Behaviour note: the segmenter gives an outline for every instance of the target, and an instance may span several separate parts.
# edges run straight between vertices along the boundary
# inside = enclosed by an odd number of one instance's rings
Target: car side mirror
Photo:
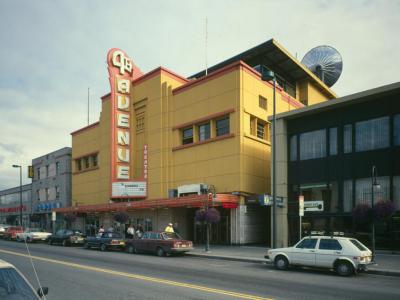
[[[47,287],[41,287],[43,288],[38,288],[37,293],[39,296],[39,297],[43,297],[43,296],[48,294],[49,288]]]

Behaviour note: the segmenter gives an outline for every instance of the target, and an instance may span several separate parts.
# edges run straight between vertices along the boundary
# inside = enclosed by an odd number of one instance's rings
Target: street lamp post
[[[372,236],[372,260],[374,263],[375,259],[375,219],[373,213],[374,215],[374,190],[375,188],[378,189],[380,188],[380,184],[377,181],[377,173],[376,166],[372,166],[371,188],[371,198],[372,218],[372,228],[371,232]]]
[[[22,167],[19,165],[12,165],[13,168],[19,168],[20,170],[20,226],[22,226]]]
[[[268,70],[263,67],[261,73],[262,77],[260,78],[264,81],[268,81],[273,80],[273,109],[272,144],[272,199],[273,197],[272,226],[273,230],[272,235],[273,236],[272,243],[272,248],[276,248],[276,77],[273,71]]]

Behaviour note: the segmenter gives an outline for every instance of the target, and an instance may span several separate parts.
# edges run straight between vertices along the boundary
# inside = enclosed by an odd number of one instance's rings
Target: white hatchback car
[[[27,242],[42,241],[47,241],[51,233],[47,232],[45,232],[42,230],[38,228],[26,228],[24,232],[16,234],[16,240],[18,241],[22,241],[26,240]]]
[[[357,240],[353,238],[334,236],[307,236],[292,247],[272,249],[268,250],[265,256],[268,262],[274,263],[275,267],[280,270],[286,270],[290,265],[334,269],[340,276],[348,276],[359,271],[365,271],[368,265],[372,264],[372,253],[367,247]]]

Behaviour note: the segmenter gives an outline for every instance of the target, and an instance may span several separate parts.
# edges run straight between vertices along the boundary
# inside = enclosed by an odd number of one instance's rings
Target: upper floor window
[[[59,175],[60,173],[60,163],[58,162],[57,161],[55,165],[56,167],[56,175]]]
[[[389,147],[390,142],[389,135],[389,117],[384,117],[355,123],[355,148],[356,152],[365,151]]]
[[[57,185],[55,188],[56,199],[59,199],[60,197],[60,189]]]
[[[210,124],[209,122],[198,126],[199,130],[199,141],[203,141],[209,139],[210,137]]]
[[[396,146],[400,145],[400,114],[398,114],[394,116],[393,121],[393,141],[394,139],[393,144]]]
[[[300,160],[305,160],[319,158],[326,156],[326,129],[321,129],[323,130],[318,130],[304,133],[300,134]]]
[[[93,167],[96,167],[98,164],[97,154],[93,155],[92,156],[92,161]]]
[[[337,129],[336,127],[334,128],[330,128],[329,131],[329,155],[337,155]]]
[[[46,200],[47,202],[50,198],[50,192],[49,188],[45,188],[45,194]]]
[[[145,126],[145,117],[144,113],[141,113],[136,115],[136,131],[138,132],[142,132],[144,130]]]
[[[38,181],[40,178],[41,180],[40,174],[41,176],[40,171],[40,167],[38,167],[37,172]]]
[[[290,137],[290,161],[296,161],[297,159],[297,135],[294,135]]]
[[[343,131],[343,152],[346,153],[351,153],[352,151],[352,125],[350,124],[348,124],[344,126]]]
[[[90,164],[89,163],[89,157],[85,157],[83,158],[84,162],[84,166],[85,168],[89,168]]]
[[[259,96],[259,107],[265,110],[267,110],[267,99],[261,96]]]
[[[49,165],[46,165],[46,178],[49,177]]]
[[[257,120],[257,137],[261,139],[266,139],[265,128],[265,123],[261,122],[263,121]]]
[[[193,143],[193,128],[191,127],[183,130],[182,135],[182,144],[188,144]]]
[[[222,135],[229,134],[230,130],[230,124],[229,116],[226,116],[220,119],[216,120],[216,136],[220,136]]]
[[[81,159],[76,159],[76,167],[77,171],[81,171],[82,169],[82,163]]]

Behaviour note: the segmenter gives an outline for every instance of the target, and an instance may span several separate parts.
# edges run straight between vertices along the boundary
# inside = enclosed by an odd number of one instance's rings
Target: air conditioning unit
[[[178,197],[186,196],[191,195],[196,195],[207,194],[208,190],[208,185],[206,184],[199,183],[195,184],[190,184],[186,185],[178,186]]]

